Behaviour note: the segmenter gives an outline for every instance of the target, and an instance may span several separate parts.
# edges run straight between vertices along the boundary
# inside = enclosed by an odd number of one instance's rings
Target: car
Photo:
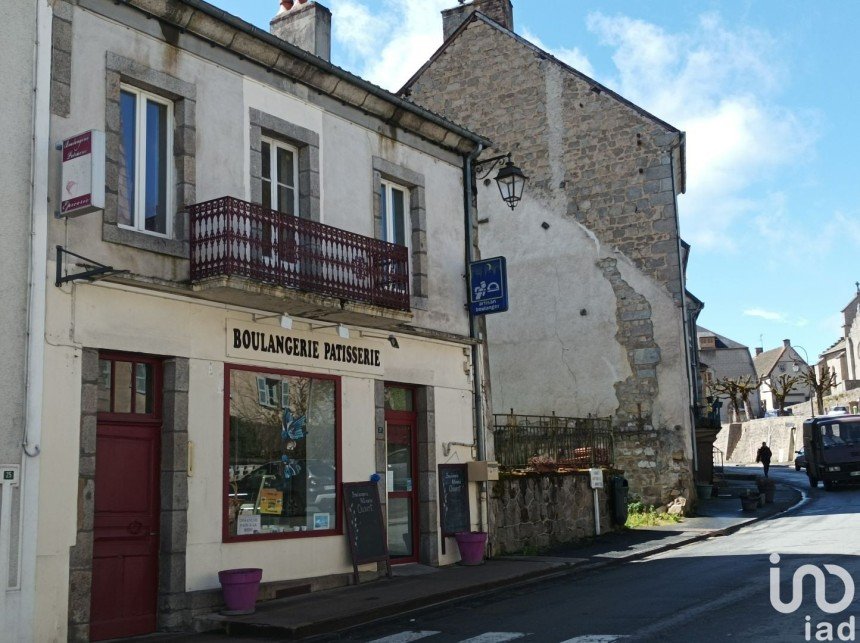
[[[827,414],[829,416],[835,416],[848,415],[849,413],[847,406],[833,406]]]
[[[795,470],[799,472],[802,468],[806,468],[806,458],[803,447],[796,451],[796,456],[794,462]]]

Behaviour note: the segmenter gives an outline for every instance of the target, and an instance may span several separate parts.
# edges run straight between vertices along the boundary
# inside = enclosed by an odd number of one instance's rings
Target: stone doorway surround
[[[158,608],[158,631],[175,631],[189,628],[191,616],[185,591],[185,562],[188,496],[187,481],[189,360],[185,358],[170,358],[163,361],[163,415],[160,498],[161,502],[160,526]],[[80,439],[76,544],[70,550],[68,641],[89,642],[89,629],[92,576],[94,499],[99,365],[99,350],[87,347],[82,352]]]

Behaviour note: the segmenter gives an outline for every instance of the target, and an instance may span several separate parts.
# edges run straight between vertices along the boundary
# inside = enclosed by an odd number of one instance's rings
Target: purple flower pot
[[[234,615],[245,614],[251,614],[255,611],[255,607],[262,575],[262,568],[241,568],[218,571],[218,575],[226,608],[223,613]]]
[[[463,565],[478,565],[483,564],[484,553],[487,540],[487,532],[461,532],[455,534],[461,559],[460,563]]]

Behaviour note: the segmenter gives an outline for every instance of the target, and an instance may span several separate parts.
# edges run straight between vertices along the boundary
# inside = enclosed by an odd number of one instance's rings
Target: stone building
[[[860,313],[860,284],[857,284],[857,292],[847,306],[842,310],[843,320],[844,357],[840,359],[844,361],[844,390],[851,390],[860,387]]]
[[[509,153],[529,178],[525,197],[513,213],[498,203],[489,177],[477,176],[478,241],[481,257],[506,256],[511,309],[485,318],[494,410],[546,415],[613,416],[616,429],[616,460],[631,481],[631,491],[658,505],[679,494],[690,497],[693,478],[693,413],[694,379],[690,372],[694,335],[687,326],[683,251],[678,222],[677,196],[685,187],[684,133],[517,35],[513,29],[513,8],[509,0],[477,0],[443,12],[445,42],[400,91],[412,101],[478,130],[495,142],[480,158]]]
[[[54,1],[52,100],[41,140],[47,195],[64,216],[46,222],[37,274],[45,306],[44,369],[38,401],[43,417],[40,494],[25,507],[32,520],[26,546],[36,546],[36,603],[29,617],[33,633],[14,640],[83,641],[189,628],[195,615],[222,608],[218,570],[262,567],[261,597],[346,584],[353,572],[342,512],[345,482],[378,481],[390,552],[397,561],[441,565],[457,562],[456,547],[445,548],[439,522],[437,465],[475,460],[475,340],[465,308],[465,170],[467,157],[489,140],[332,65],[327,59],[328,11],[314,2],[299,3],[273,20],[274,36],[199,0]],[[486,528],[475,483],[464,485],[463,530]],[[4,353],[7,371],[20,373],[24,330],[17,322],[15,346]],[[26,267],[26,230],[19,230],[17,262]],[[379,574],[376,562],[358,566],[364,578]],[[16,272],[16,308],[22,305],[22,270]],[[22,37],[20,68],[30,69]],[[14,144],[27,152],[24,134]]]
[[[697,330],[699,361],[707,367],[703,369],[704,375],[704,396],[718,395],[713,390],[712,385],[716,380],[724,378],[736,379],[749,377],[754,383],[758,376],[748,347],[698,325]],[[750,398],[753,417],[760,417],[762,412],[759,394],[756,390]],[[731,421],[731,409],[727,400],[723,399],[723,404],[720,410],[720,418],[723,423]]]

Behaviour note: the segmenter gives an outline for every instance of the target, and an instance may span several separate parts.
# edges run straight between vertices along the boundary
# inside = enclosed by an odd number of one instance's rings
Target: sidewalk
[[[300,638],[328,633],[446,601],[551,575],[580,572],[636,559],[716,535],[730,533],[745,525],[774,515],[794,505],[801,497],[800,492],[778,483],[774,502],[751,513],[742,513],[737,495],[741,488],[755,488],[755,476],[727,470],[725,482],[719,497],[699,502],[698,515],[687,517],[681,523],[660,527],[612,532],[588,542],[555,550],[544,556],[521,557],[511,556],[501,557],[473,567],[457,566],[434,568],[418,565],[395,566],[393,578],[321,592],[260,603],[253,615],[233,617],[211,614],[199,620],[202,629],[212,629],[234,636]],[[172,636],[155,637],[158,641],[183,640],[214,641],[223,640],[223,634],[210,633],[178,639]]]

